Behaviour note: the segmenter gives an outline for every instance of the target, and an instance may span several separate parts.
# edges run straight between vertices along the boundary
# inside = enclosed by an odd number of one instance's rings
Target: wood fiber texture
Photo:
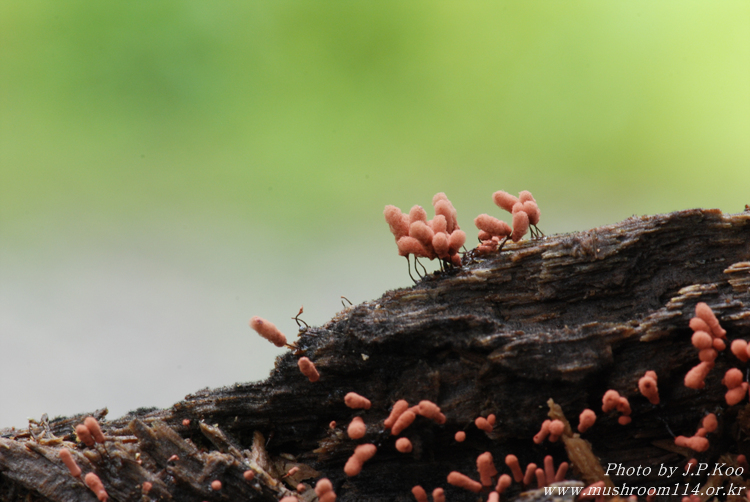
[[[552,454],[556,465],[568,459],[563,442],[534,445],[531,439],[548,415],[547,401],[552,397],[575,429],[580,411],[589,407],[599,415],[596,424],[583,435],[603,464],[680,466],[693,456],[710,463],[724,454],[749,453],[746,402],[727,407],[720,379],[729,367],[748,368],[727,350],[721,352],[703,390],[686,389],[682,378],[698,361],[688,324],[697,302],[707,302],[727,332],[728,343],[737,338],[750,339],[750,212],[723,216],[720,211],[695,209],[662,215],[630,218],[615,225],[507,245],[501,252],[477,258],[469,251],[461,268],[427,277],[411,288],[389,291],[380,298],[345,309],[325,325],[301,331],[295,349],[278,358],[272,375],[263,382],[199,391],[167,410],[140,410],[109,422],[97,413],[108,441],[91,448],[76,445],[73,429],[87,414],[33,424],[27,430],[0,429],[0,501],[94,501],[97,497],[78,479],[72,477],[57,456],[64,443],[84,471],[98,474],[113,501],[276,501],[302,481],[311,485],[320,477],[329,477],[340,501],[412,501],[411,488],[419,483],[429,493],[442,486],[449,502],[484,500],[488,498],[446,484],[448,472],[458,471],[478,480],[476,456],[490,450],[501,473],[510,471],[502,462],[507,454],[517,454],[523,466]],[[414,444],[412,453],[400,454],[383,422],[397,399],[405,399],[412,406],[425,399],[437,403],[448,420],[441,426],[420,416],[402,434]],[[692,436],[708,411],[719,416],[719,429],[709,436],[711,448],[701,455],[674,445],[672,434]],[[601,413],[601,396],[610,388],[631,400],[632,424],[619,426],[616,413]],[[374,443],[379,449],[357,477],[347,478],[342,468],[358,444]],[[652,405],[638,393],[637,381],[648,369],[657,372],[661,404]],[[351,410],[344,405],[344,395],[353,390],[373,402],[369,410]],[[298,371],[297,358],[310,357],[320,373],[320,381],[312,383]],[[354,416],[361,416],[368,428],[364,439],[349,440],[346,427]],[[613,482],[658,486],[665,479],[613,476]],[[493,432],[478,431],[473,420],[492,413],[498,418]],[[538,492],[523,494],[516,483],[504,497],[540,500]],[[251,483],[241,475],[250,468],[257,474]],[[154,486],[146,497],[140,488],[145,480]],[[454,433],[464,430],[468,439],[457,444]],[[294,465],[301,470],[289,478],[281,477]],[[314,492],[307,490],[299,500],[315,500]],[[217,478],[224,487],[217,492],[209,486]],[[580,479],[572,469],[567,479]]]

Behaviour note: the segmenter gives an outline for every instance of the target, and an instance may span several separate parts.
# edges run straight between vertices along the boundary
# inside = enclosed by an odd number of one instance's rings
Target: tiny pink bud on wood
[[[335,429],[336,425],[336,421],[331,421],[329,424],[329,429]]]
[[[358,394],[353,392],[348,392],[345,396],[344,400],[347,407],[354,409],[370,409],[371,403],[368,399]]]
[[[83,424],[78,424],[75,428],[76,433],[80,441],[84,443],[86,446],[93,447],[95,443],[95,441],[88,428]]]
[[[744,400],[744,399],[747,394],[748,386],[748,382],[742,382],[739,386],[729,390],[727,392],[725,395],[725,399],[728,405],[732,406],[739,403]]]
[[[529,219],[527,214],[523,211],[519,211],[513,214],[513,231],[511,235],[512,242],[517,242],[522,239],[524,235],[528,232],[529,226]]]
[[[606,413],[616,408],[620,397],[619,393],[615,390],[607,390],[602,399],[603,404],[602,411]]]
[[[510,454],[505,457],[505,461],[506,465],[510,468],[513,475],[513,479],[517,482],[521,482],[523,480],[524,476],[519,463],[518,458],[514,455]]]
[[[151,482],[150,482],[147,481],[142,484],[142,493],[146,495],[149,493],[153,486]]]
[[[391,435],[398,435],[404,430],[411,425],[416,418],[416,414],[412,410],[408,409],[402,413],[396,421],[391,429]]]
[[[384,422],[384,426],[387,428],[391,428],[401,414],[409,408],[408,402],[405,400],[398,400],[394,405],[388,418]]]
[[[308,378],[310,382],[315,382],[319,380],[320,376],[313,362],[309,358],[305,357],[301,357],[298,361],[298,366],[302,374]]]
[[[536,444],[540,444],[546,439],[550,432],[549,431],[550,420],[545,420],[542,424],[540,430],[533,438],[533,442]]]
[[[537,466],[534,462],[527,465],[526,472],[523,479],[523,484],[526,486],[530,485],[534,479]]]
[[[428,502],[427,493],[421,486],[417,485],[413,487],[411,491],[417,502]]]
[[[708,433],[714,432],[718,426],[718,421],[716,415],[712,413],[710,413],[704,417],[701,423]]]
[[[496,416],[493,414],[489,414],[487,417],[487,419],[488,423],[494,427],[494,426],[496,423]]]
[[[87,487],[92,490],[97,497],[100,502],[106,502],[108,498],[108,495],[100,479],[96,474],[90,472],[85,475],[84,481]]]
[[[545,481],[547,485],[548,485],[554,482],[555,473],[553,456],[547,455],[544,459],[544,467]]]
[[[708,333],[704,331],[695,331],[691,338],[692,345],[699,350],[701,350],[712,348],[713,344],[713,340],[712,336]]]
[[[480,417],[476,418],[475,420],[475,424],[477,428],[486,432],[492,432],[493,428],[493,426],[488,422],[486,418],[480,416]]]
[[[444,489],[439,487],[433,490],[432,494],[433,502],[445,502],[445,496]]]
[[[487,502],[499,502],[499,493],[495,491],[494,491],[490,493],[488,497]]]
[[[564,423],[560,420],[555,419],[551,421],[549,425],[549,430],[551,435],[557,436],[561,436],[564,432],[565,428]]]
[[[68,469],[73,477],[79,477],[82,471],[77,464],[72,456],[71,452],[66,448],[61,448],[58,455]]]
[[[618,417],[618,423],[621,425],[628,425],[630,422],[631,424],[632,419],[631,417],[626,415],[621,415],[623,416]]]
[[[494,465],[492,456],[490,452],[486,452],[479,455],[476,462],[478,472],[480,476],[480,481],[483,486],[492,486],[492,478],[498,473]]]
[[[356,447],[354,453],[347,462],[344,468],[345,473],[349,476],[354,476],[360,473],[364,463],[374,456],[377,450],[376,446],[372,444],[364,444]]]
[[[418,413],[423,416],[429,419],[434,421],[439,422],[442,414],[440,408],[436,404],[431,402],[432,401],[424,400],[418,404]]]
[[[546,482],[545,473],[543,469],[539,468],[537,468],[535,472],[535,474],[537,482],[537,487],[540,488],[546,486]]]
[[[694,451],[701,452],[707,451],[710,445],[709,442],[706,438],[694,436],[689,438],[685,441],[685,445],[689,448],[693,449]]]
[[[183,419],[182,424],[183,426],[188,427],[190,424],[190,419]]]
[[[291,477],[295,475],[295,474],[299,472],[299,467],[297,466],[295,466],[288,470],[284,477]]]
[[[746,341],[741,339],[737,339],[732,342],[730,348],[731,352],[742,362],[747,362],[749,358],[747,350],[748,349],[748,345]]]
[[[355,440],[364,437],[366,430],[366,426],[363,421],[362,418],[357,416],[353,418],[347,429],[347,433],[350,438]]]
[[[89,430],[95,441],[99,443],[104,443],[105,439],[98,422],[95,418],[89,416],[84,419],[84,424]]]
[[[498,493],[502,493],[510,487],[512,483],[512,477],[507,474],[502,474],[499,478],[495,489]]]
[[[296,487],[296,491],[301,494],[301,493],[305,492],[307,488],[304,483],[298,483]]]
[[[496,205],[510,213],[512,210],[513,205],[520,201],[518,198],[504,191],[498,191],[493,194],[493,200]]]
[[[319,497],[325,494],[333,491],[333,486],[329,479],[325,478],[321,478],[316,484],[315,488],[315,492]]]
[[[694,389],[700,389],[704,388],[705,384],[704,380],[713,367],[714,363],[710,362],[702,362],[688,371],[684,379],[684,383],[686,387]]]
[[[591,427],[593,426],[596,420],[596,415],[594,411],[589,409],[584,409],[582,413],[580,414],[579,419],[578,432],[583,433]]]
[[[712,342],[713,348],[718,351],[722,351],[726,348],[726,344],[722,339],[718,338],[714,338]]]
[[[738,466],[743,468],[746,473],[750,468],[750,463],[748,463],[746,456],[743,454],[741,454],[737,456],[737,462]],[[697,463],[697,460],[694,462]]]
[[[250,327],[254,330],[261,336],[269,341],[278,347],[283,347],[287,342],[286,338],[274,324],[264,319],[257,316],[255,316],[250,319],[249,323]]]
[[[650,403],[655,405],[660,403],[658,392],[658,389],[656,379],[649,376],[642,376],[638,383],[640,393],[649,400]]]
[[[744,379],[742,372],[736,368],[730,368],[725,374],[722,383],[729,389],[733,389],[741,385]]]
[[[412,443],[408,438],[402,437],[397,440],[395,445],[397,450],[402,453],[408,453],[412,451]]]
[[[555,475],[555,482],[559,482],[564,480],[569,466],[568,462],[562,462],[558,467],[558,469]]]
[[[221,481],[217,480],[215,480],[211,482],[211,486],[212,490],[217,491],[221,490],[222,489],[222,485]]]
[[[464,431],[459,431],[455,433],[454,439],[458,442],[462,442],[466,439],[466,435]]]
[[[452,485],[461,488],[477,493],[482,490],[482,483],[477,482],[465,475],[456,471],[452,471],[447,477],[447,482]]]

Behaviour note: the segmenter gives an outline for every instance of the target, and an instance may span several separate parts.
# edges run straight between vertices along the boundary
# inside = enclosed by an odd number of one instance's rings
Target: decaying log
[[[320,476],[330,478],[340,501],[412,501],[411,488],[419,483],[430,494],[435,487],[445,487],[447,501],[487,500],[487,492],[479,495],[446,484],[447,473],[457,470],[477,480],[476,457],[489,450],[499,471],[509,472],[502,459],[512,452],[524,466],[552,454],[556,465],[568,459],[563,442],[535,445],[531,439],[548,413],[547,400],[553,398],[575,429],[579,413],[587,407],[597,412],[598,422],[583,435],[604,465],[683,467],[690,456],[712,465],[722,455],[750,454],[750,413],[743,404],[726,406],[721,378],[729,367],[748,368],[727,350],[721,352],[703,390],[686,389],[682,378],[698,361],[688,324],[697,302],[707,302],[727,331],[728,341],[750,338],[750,212],[725,216],[716,210],[687,210],[670,214],[635,218],[593,230],[507,245],[500,253],[479,257],[467,252],[462,268],[430,275],[412,287],[388,292],[378,299],[345,309],[324,326],[301,331],[295,349],[276,359],[276,369],[267,381],[197,392],[166,410],[140,410],[108,422],[96,413],[109,440],[92,448],[77,444],[73,429],[87,414],[31,424],[27,430],[0,430],[0,500],[96,501],[80,479],[73,478],[57,456],[62,445],[69,447],[84,472],[97,472],[112,500],[274,501],[292,492],[300,481],[311,487]],[[441,425],[420,417],[401,434],[411,439],[413,452],[397,453],[394,438],[382,424],[395,400],[404,398],[412,405],[427,399],[439,404],[448,421]],[[719,430],[709,435],[711,448],[702,454],[674,446],[673,435],[692,436],[708,411],[719,416]],[[602,394],[612,388],[631,401],[632,424],[619,426],[616,413],[601,413]],[[667,486],[705,481],[706,476],[674,480],[653,473],[649,476],[612,475],[614,485]],[[357,477],[347,478],[342,466],[360,443],[374,443],[379,449]],[[638,393],[637,382],[647,369],[657,372],[661,403],[653,406]],[[322,378],[313,384],[298,371],[297,359],[304,354],[315,363]],[[371,399],[370,410],[351,410],[344,405],[344,394],[354,391]],[[355,441],[346,436],[346,424],[359,415],[368,426],[365,438]],[[493,432],[478,431],[474,419],[492,413],[498,417]],[[523,488],[515,483],[503,498],[539,499],[539,493],[520,494]],[[468,439],[460,444],[453,439],[456,431],[465,430]],[[252,482],[242,478],[247,469],[256,473]],[[309,488],[299,500],[316,500]],[[301,468],[294,476],[283,477],[294,465]],[[147,496],[141,492],[145,481],[153,485]],[[213,480],[221,480],[221,491],[210,488]],[[573,469],[567,479],[582,479]]]

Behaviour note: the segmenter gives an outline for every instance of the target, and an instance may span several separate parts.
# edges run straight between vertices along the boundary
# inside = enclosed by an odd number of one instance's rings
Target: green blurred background
[[[290,318],[304,304],[307,323],[321,324],[341,308],[341,294],[357,303],[411,283],[381,213],[385,204],[429,206],[433,193],[445,191],[458,210],[460,225],[469,230],[477,213],[502,214],[491,202],[491,192],[532,190],[542,209],[541,228],[548,234],[586,229],[632,216],[703,206],[739,213],[750,200],[750,5],[747,1],[651,1],[339,2],[141,1],[114,3],[0,1],[0,380],[5,393],[0,408],[0,426],[23,425],[26,416],[70,414],[108,406],[115,417],[138,406],[167,406],[197,389],[265,378],[280,351],[256,337],[245,324],[251,315],[265,316],[291,335],[297,327]]]

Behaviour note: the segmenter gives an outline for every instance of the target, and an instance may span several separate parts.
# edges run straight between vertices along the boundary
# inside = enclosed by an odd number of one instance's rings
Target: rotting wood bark
[[[594,427],[583,435],[604,465],[682,467],[691,455],[712,465],[723,454],[750,453],[747,438],[750,412],[725,403],[721,379],[727,368],[748,368],[727,350],[720,354],[703,390],[684,388],[683,375],[698,362],[688,325],[698,301],[706,302],[715,312],[730,339],[750,338],[750,212],[723,216],[718,210],[693,210],[636,218],[596,229],[507,245],[501,253],[483,257],[465,256],[463,268],[427,277],[413,287],[387,292],[381,298],[345,309],[324,326],[301,331],[296,349],[277,359],[275,372],[266,381],[197,392],[167,410],[140,410],[111,421],[102,420],[102,429],[112,439],[94,448],[76,447],[73,428],[85,415],[42,422],[23,430],[0,430],[0,501],[37,500],[66,502],[96,500],[92,492],[70,475],[56,454],[63,443],[71,449],[84,472],[98,473],[112,500],[275,501],[302,481],[312,484],[320,475],[332,479],[339,501],[412,501],[411,487],[419,483],[428,491],[444,486],[448,502],[478,500],[478,495],[446,485],[446,475],[455,469],[476,479],[476,456],[490,450],[500,472],[509,472],[501,460],[511,452],[525,465],[553,454],[556,464],[567,459],[562,442],[534,445],[531,440],[549,411],[545,403],[552,397],[575,428],[582,409],[593,408],[599,417]],[[415,446],[411,454],[399,454],[383,422],[396,399],[436,401],[448,419],[442,426],[420,417],[403,433]],[[708,411],[719,415],[720,429],[709,436],[711,448],[701,455],[675,446],[671,433],[692,436]],[[601,396],[611,387],[630,399],[633,423],[621,427],[614,416],[601,414]],[[367,441],[379,449],[357,477],[347,479],[342,468],[356,445]],[[637,382],[647,369],[657,371],[661,404],[654,406],[638,394]],[[615,485],[658,486],[676,483],[653,473],[650,477],[611,476]],[[322,379],[312,384],[298,371],[296,360],[304,354],[315,362]],[[344,428],[356,414],[367,423],[367,435],[360,441],[348,440]],[[371,410],[348,410],[342,397],[352,390],[372,400]],[[498,422],[491,434],[480,431],[473,424],[476,416],[495,413]],[[522,495],[516,483],[509,496],[539,501],[539,493]],[[467,440],[459,444],[452,439],[457,430],[466,430]],[[242,473],[249,468],[257,473],[254,482],[244,481]],[[281,476],[297,464],[303,469],[290,479]],[[148,497],[140,492],[144,481],[154,484]],[[222,480],[222,491],[211,491],[210,481]],[[310,489],[299,499],[315,500]],[[705,477],[677,481],[705,481]]]

